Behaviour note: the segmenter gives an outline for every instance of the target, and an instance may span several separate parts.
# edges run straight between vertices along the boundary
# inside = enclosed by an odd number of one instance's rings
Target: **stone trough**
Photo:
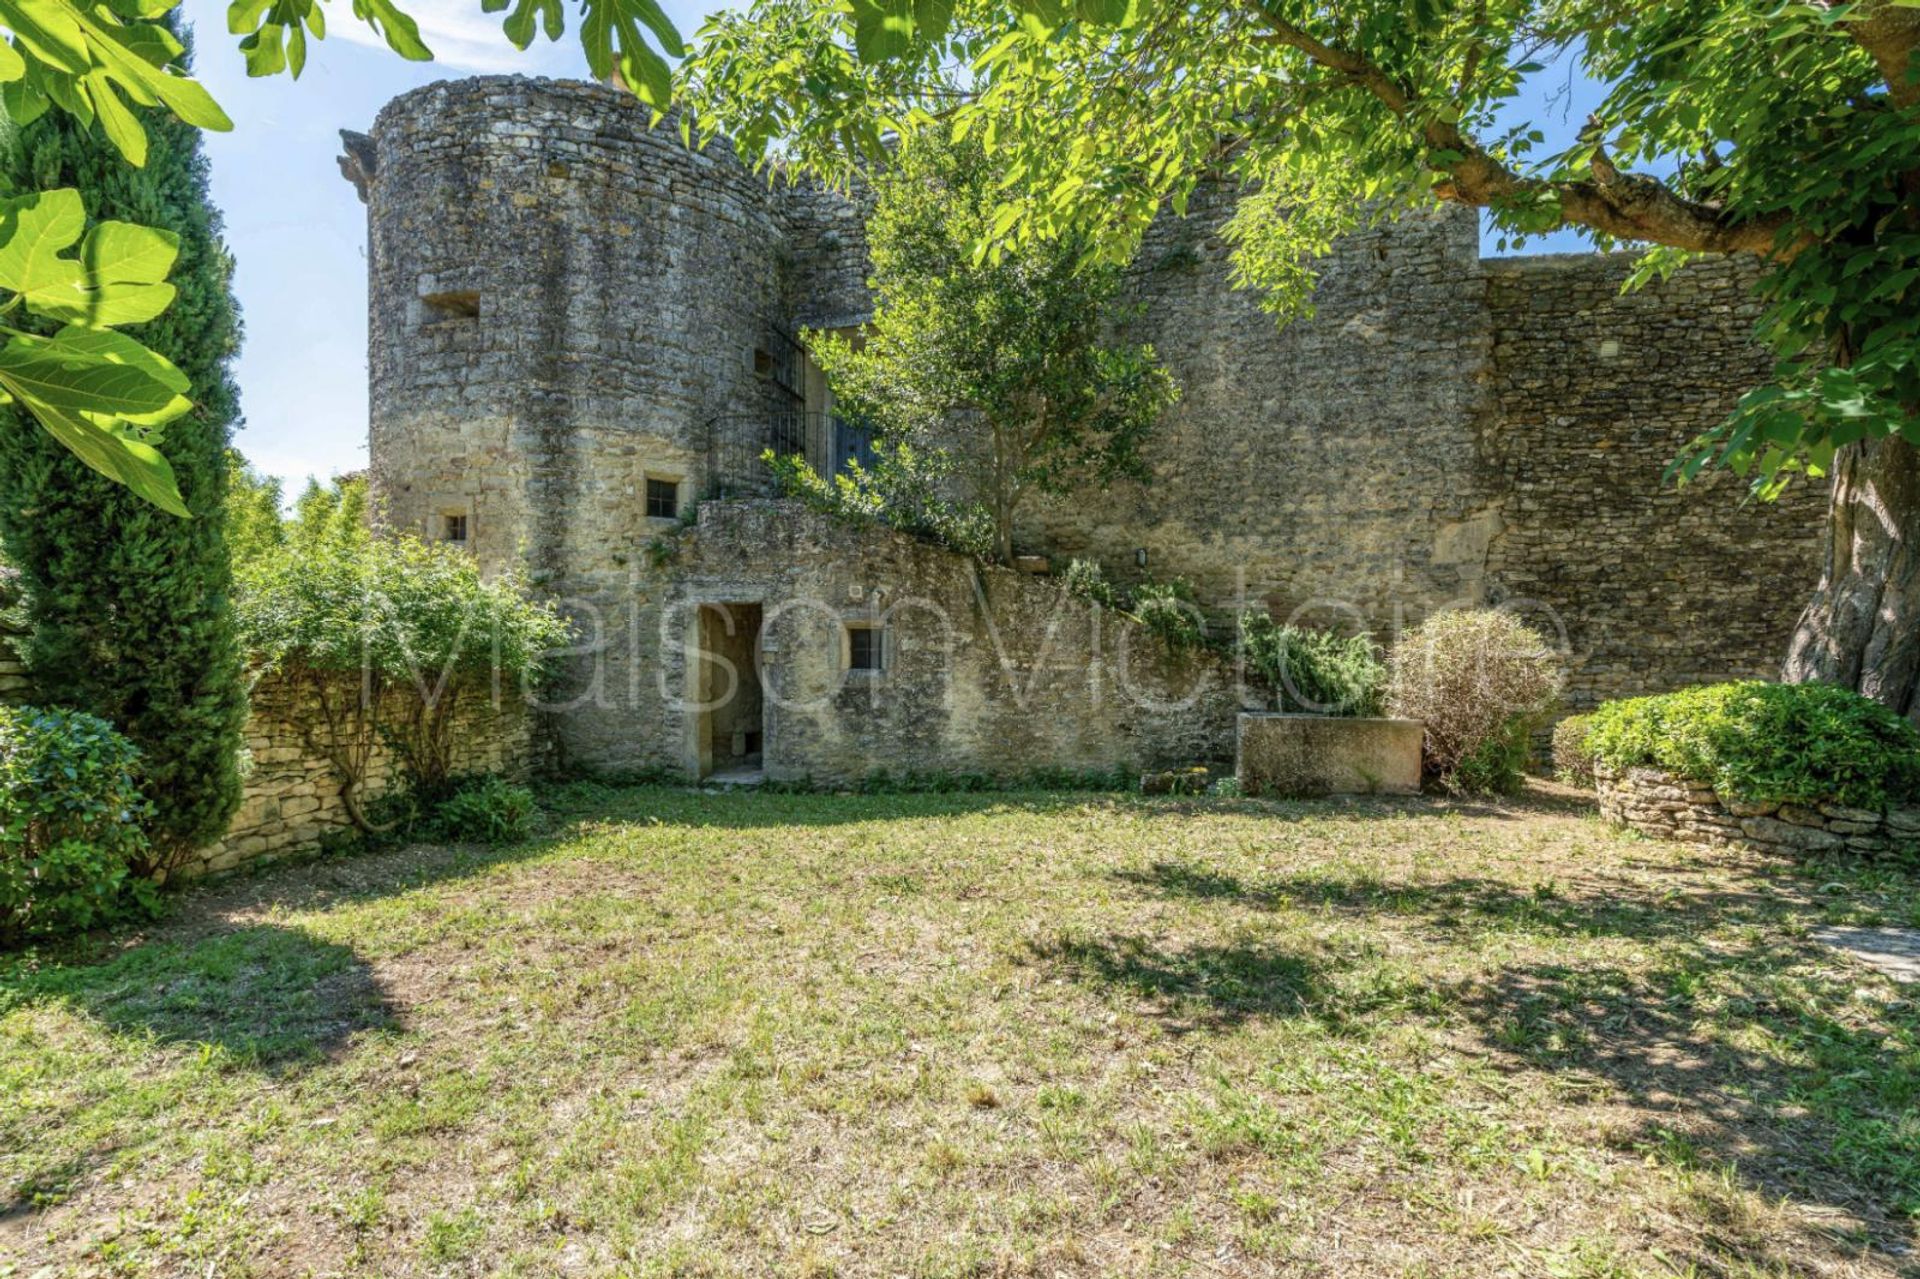
[[[1283,713],[1243,712],[1238,716],[1236,750],[1238,780],[1243,794],[1282,797],[1309,797],[1338,794],[1411,794],[1420,791],[1423,725],[1418,721],[1382,718],[1349,718]]]
[[[1619,770],[1595,766],[1600,811],[1608,820],[1654,837],[1710,846],[1745,846],[1798,857],[1826,855],[1920,863],[1920,808],[1896,807],[1884,811],[1831,805],[1753,804],[1721,796],[1712,787],[1645,766]]]

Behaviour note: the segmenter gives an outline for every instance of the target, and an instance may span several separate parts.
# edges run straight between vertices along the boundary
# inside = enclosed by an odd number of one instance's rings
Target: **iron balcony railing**
[[[822,474],[843,471],[854,459],[871,468],[874,458],[870,432],[831,413],[794,411],[715,416],[707,425],[708,489],[715,495],[773,495],[775,488],[773,475],[765,459],[770,454],[777,457],[800,456]]]

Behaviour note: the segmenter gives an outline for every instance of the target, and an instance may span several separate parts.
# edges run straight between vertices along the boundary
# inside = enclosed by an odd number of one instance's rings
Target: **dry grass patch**
[[[501,854],[431,848],[328,862],[195,893],[162,928],[0,969],[0,1274],[203,1275],[1882,1275],[1911,1274],[1920,1203],[1920,1017],[1911,992],[1835,957],[1807,935],[1825,923],[1920,925],[1920,887],[1901,875],[1796,868],[1638,841],[1546,798],[1494,809],[1422,801],[1305,805],[1042,796],[829,797],[580,788],[553,794],[565,834]]]

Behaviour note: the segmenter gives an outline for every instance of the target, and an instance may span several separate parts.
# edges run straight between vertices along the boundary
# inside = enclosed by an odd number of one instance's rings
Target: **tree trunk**
[[[1822,681],[1853,688],[1912,719],[1920,720],[1915,684],[1920,674],[1920,453],[1895,436],[1845,447],[1836,458],[1824,565],[1820,582],[1793,635],[1783,674],[1791,682]]]

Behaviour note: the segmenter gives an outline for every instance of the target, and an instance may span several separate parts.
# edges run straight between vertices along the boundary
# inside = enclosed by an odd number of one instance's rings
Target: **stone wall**
[[[1137,327],[1180,382],[1181,399],[1145,446],[1151,481],[1119,484],[1104,494],[1035,503],[1022,522],[1020,541],[1035,552],[1097,559],[1118,579],[1186,577],[1204,602],[1225,614],[1245,604],[1316,625],[1359,624],[1383,635],[1447,602],[1478,599],[1485,593],[1484,534],[1501,495],[1481,455],[1490,335],[1474,219],[1456,212],[1414,217],[1343,241],[1322,267],[1313,318],[1282,326],[1262,306],[1259,292],[1233,288],[1230,249],[1220,230],[1235,201],[1231,189],[1217,183],[1198,190],[1184,219],[1165,214],[1151,227],[1134,265],[1131,297],[1145,309]]]
[[[328,838],[352,828],[330,766],[309,746],[308,735],[320,721],[312,701],[278,678],[265,678],[252,685],[245,734],[243,801],[220,842],[198,851],[173,876],[192,877],[253,862],[318,850]],[[488,696],[471,697],[456,713],[453,736],[456,772],[491,772],[518,777],[530,772],[538,756],[533,717],[523,702],[507,697],[496,707]],[[17,573],[0,569],[0,703],[32,704],[32,681],[16,649],[22,634],[6,614],[18,601]],[[395,770],[390,751],[378,747],[369,769],[367,796],[376,798],[394,782]]]
[[[1710,786],[1680,778],[1658,769],[1641,767],[1617,770],[1601,765],[1596,768],[1600,809],[1607,819],[1649,836],[1708,846],[1740,846],[1792,856],[1844,856],[1920,865],[1920,808],[1892,808],[1883,812],[1832,805],[1808,806],[1748,803],[1720,795]]]
[[[341,787],[329,764],[314,751],[308,736],[322,720],[310,696],[280,679],[268,677],[252,687],[246,734],[247,759],[243,801],[221,842],[200,851],[173,875],[181,878],[230,869],[245,863],[315,851],[331,836],[350,834],[353,827],[341,797]],[[527,775],[534,761],[533,718],[521,702],[505,697],[497,707],[485,696],[471,696],[456,712],[453,728],[455,772],[491,772],[516,777]],[[369,769],[364,798],[375,799],[393,785],[397,776],[392,754],[383,745],[377,749]]]
[[[1138,328],[1178,375],[1184,396],[1148,448],[1151,480],[1030,506],[1018,532],[1022,550],[1098,560],[1119,582],[1186,577],[1220,623],[1245,606],[1308,624],[1362,626],[1384,641],[1442,606],[1501,602],[1564,637],[1572,666],[1569,706],[1778,669],[1794,617],[1816,578],[1823,492],[1810,484],[1772,508],[1746,502],[1737,479],[1718,475],[1679,493],[1660,484],[1664,464],[1766,370],[1752,339],[1751,274],[1730,263],[1702,263],[1629,298],[1618,295],[1627,260],[1608,256],[1481,260],[1474,216],[1456,209],[1417,215],[1340,242],[1321,267],[1313,317],[1282,328],[1233,277],[1223,229],[1235,192],[1217,183],[1196,191],[1186,219],[1165,215],[1149,229],[1130,276]],[[798,395],[767,375],[761,356],[801,327],[847,328],[867,319],[865,198],[748,172],[722,141],[695,153],[628,96],[597,85],[491,77],[428,86],[391,102],[343,164],[369,201],[371,440],[376,509],[389,524],[438,535],[448,514],[467,514],[471,545],[489,566],[519,565],[577,621],[585,637],[564,686],[556,733],[575,763],[607,768],[688,758],[681,728],[646,690],[662,651],[643,625],[676,590],[655,556],[678,536],[675,522],[647,516],[647,481],[666,478],[688,508],[716,472],[708,425],[825,405],[812,377]],[[774,542],[739,552],[771,574],[773,548],[839,554],[835,544]],[[792,574],[828,574],[833,565],[793,563]]]
[[[675,537],[672,558],[639,581],[634,622],[644,660],[634,668],[603,668],[596,682],[620,716],[557,713],[552,721],[570,759],[609,768],[662,768],[700,776],[714,761],[702,759],[702,689],[716,702],[733,690],[731,678],[716,681],[696,653],[725,647],[700,639],[700,616],[723,610],[760,620],[760,670],[743,674],[763,691],[764,766],[767,777],[841,784],[880,772],[981,773],[1012,779],[1040,770],[1133,770],[1231,759],[1237,697],[1231,673],[1204,655],[1171,655],[1138,625],[1071,597],[1057,581],[991,568],[884,528],[854,528],[784,501],[704,503],[696,526]],[[878,675],[849,669],[847,625],[879,625],[885,667]]]
[[[1498,530],[1488,545],[1487,572],[1496,599],[1510,600],[1544,625],[1561,627],[1572,658],[1567,708],[1583,711],[1610,697],[1645,694],[1737,678],[1777,678],[1789,634],[1817,579],[1826,500],[1824,483],[1802,483],[1771,505],[1751,501],[1742,478],[1714,469],[1682,490],[1661,482],[1661,472],[1685,442],[1720,419],[1770,368],[1769,356],[1750,337],[1760,307],[1750,290],[1757,271],[1735,259],[1698,263],[1639,293],[1620,294],[1633,257],[1624,255],[1520,258],[1485,263],[1493,332],[1494,415],[1486,450],[1503,492]]]

